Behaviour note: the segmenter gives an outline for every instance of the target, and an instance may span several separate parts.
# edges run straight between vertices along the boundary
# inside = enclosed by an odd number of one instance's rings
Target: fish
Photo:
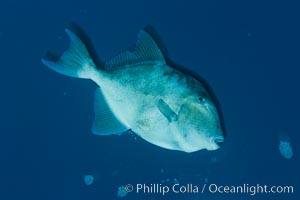
[[[49,68],[61,74],[72,77],[92,80],[97,86],[94,96],[94,110],[95,118],[92,127],[92,133],[98,135],[119,135],[131,131],[146,141],[154,145],[167,149],[180,151],[188,153],[195,152],[203,149],[210,150],[216,150],[220,148],[220,144],[224,142],[224,137],[219,114],[216,105],[204,84],[192,76],[168,64],[161,50],[155,41],[147,31],[143,30],[139,31],[136,43],[134,47],[121,53],[101,66],[96,66],[86,46],[76,34],[67,28],[65,33],[69,36],[70,44],[57,60],[42,58],[42,63]]]

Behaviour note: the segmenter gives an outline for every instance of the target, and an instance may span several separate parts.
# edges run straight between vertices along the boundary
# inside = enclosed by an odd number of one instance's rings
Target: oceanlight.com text
[[[281,185],[274,186],[262,185],[258,184],[254,185],[244,184],[236,186],[229,186],[213,184],[204,184],[205,189],[208,185],[208,191],[211,193],[230,194],[247,194],[251,195],[262,194],[291,194],[295,191],[293,186],[279,186]]]

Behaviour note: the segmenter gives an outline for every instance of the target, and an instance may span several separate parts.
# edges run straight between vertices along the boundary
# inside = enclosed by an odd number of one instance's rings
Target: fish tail
[[[92,79],[93,75],[96,70],[96,67],[86,47],[82,41],[74,33],[67,29],[65,30],[70,39],[70,44],[58,61],[49,61],[51,60],[42,59],[42,63],[51,69],[59,73],[69,76],[78,78],[91,79]]]

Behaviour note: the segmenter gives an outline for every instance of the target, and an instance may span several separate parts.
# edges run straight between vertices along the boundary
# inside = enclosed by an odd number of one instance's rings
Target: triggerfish
[[[177,150],[185,152],[194,152],[202,149],[215,150],[219,148],[219,143],[224,142],[224,137],[219,115],[216,106],[203,83],[184,72],[168,65],[160,49],[150,34],[143,30],[139,32],[136,44],[134,48],[123,52],[107,62],[102,66],[96,66],[90,55],[86,47],[79,37],[69,30],[65,30],[71,41],[69,46],[63,54],[57,61],[53,61],[42,59],[42,63],[51,69],[57,72],[68,76],[92,80],[99,86],[95,92],[94,107],[95,117],[92,129],[93,134],[104,135],[120,134],[130,130],[145,140],[155,145],[172,150]]]

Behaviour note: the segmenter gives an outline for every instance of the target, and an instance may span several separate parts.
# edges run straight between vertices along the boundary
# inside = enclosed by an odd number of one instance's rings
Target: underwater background
[[[1,117],[0,136],[0,200],[21,199],[73,199],[97,200],[102,199],[219,199],[299,199],[299,188],[300,80],[300,3],[296,1],[266,1],[262,0],[228,1],[213,0],[207,1],[185,0],[163,1],[159,0],[145,1],[132,0],[122,1],[65,0],[39,1],[1,0],[0,5]],[[92,51],[103,61],[107,61],[135,43],[137,32],[147,26],[151,28],[171,61],[202,77],[208,82],[220,105],[226,138],[220,149],[215,151],[204,150],[193,153],[187,153],[167,150],[153,145],[130,133],[119,136],[102,137],[91,134],[93,119],[93,96],[96,85],[90,81],[66,77],[52,71],[42,65],[41,60],[49,51],[60,55],[70,42],[63,29],[81,30],[92,45]],[[235,186],[242,185],[293,186],[293,193],[236,194],[201,191],[204,184],[211,185]],[[184,186],[191,184],[199,187],[199,193],[181,193],[155,194],[131,192],[127,194],[121,187],[130,184],[134,187],[138,184],[158,184],[170,186],[177,183]]]

